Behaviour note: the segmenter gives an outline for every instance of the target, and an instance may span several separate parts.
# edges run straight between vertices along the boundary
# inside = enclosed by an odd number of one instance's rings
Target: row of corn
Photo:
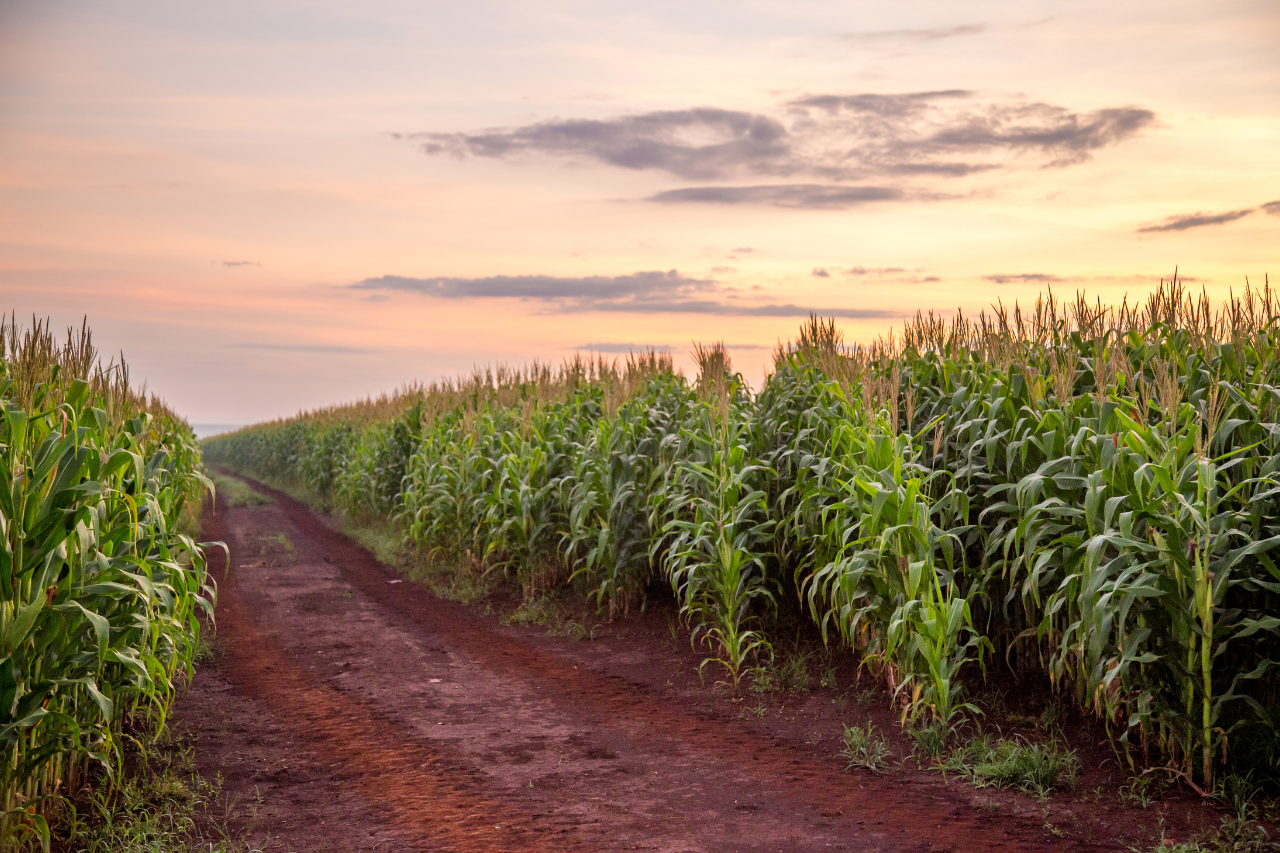
[[[59,344],[42,322],[22,332],[12,321],[0,324],[0,542],[0,838],[0,851],[50,843],[46,814],[61,798],[76,790],[94,766],[112,775],[121,769],[123,738],[145,716],[162,719],[181,680],[190,673],[200,634],[199,613],[212,617],[214,592],[201,549],[184,530],[193,526],[205,491],[200,449],[188,426],[157,401],[131,391],[123,365],[99,365],[87,326]]]
[[[698,348],[699,377],[690,384],[659,355],[491,372],[244,430],[206,443],[213,463],[305,488],[334,509],[395,519],[408,542],[462,573],[506,572],[530,597],[564,584],[592,597],[613,616],[635,605],[660,582],[670,587],[696,637],[734,684],[751,664],[771,655],[769,629],[780,608],[801,606],[830,638],[844,642],[889,689],[908,724],[952,727],[978,713],[972,692],[997,665],[1058,692],[1104,720],[1118,751],[1131,760],[1162,764],[1190,784],[1208,791],[1226,764],[1276,776],[1280,754],[1280,570],[1272,553],[1280,541],[1280,331],[1270,291],[1247,292],[1218,311],[1171,283],[1137,306],[1041,300],[1027,316],[1000,308],[977,319],[918,317],[887,343],[847,347],[832,323],[813,319],[775,353],[774,371],[754,395],[731,369],[723,347]]]

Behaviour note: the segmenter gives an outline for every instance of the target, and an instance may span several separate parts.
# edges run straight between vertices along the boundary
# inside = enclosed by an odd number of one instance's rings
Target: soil
[[[546,627],[507,625],[495,612],[510,612],[511,601],[469,607],[435,598],[337,531],[333,522],[281,493],[249,480],[273,504],[218,508],[207,518],[206,537],[229,545],[230,568],[219,581],[216,650],[174,710],[175,727],[193,739],[200,773],[222,779],[231,827],[271,851],[715,851],[1114,851],[1152,844],[1158,828],[1180,841],[1219,817],[1187,795],[1172,794],[1146,810],[1127,805],[1116,795],[1123,774],[1093,725],[1077,721],[1063,735],[1087,768],[1074,790],[1055,793],[1046,804],[1026,793],[975,786],[917,763],[883,691],[858,689],[851,661],[815,662],[835,685],[760,694],[699,679],[700,654],[677,627],[673,605],[659,601],[640,614],[597,626],[589,640],[550,635]],[[887,735],[895,755],[885,773],[842,772],[842,726],[870,722]],[[583,625],[606,621],[584,608]]]

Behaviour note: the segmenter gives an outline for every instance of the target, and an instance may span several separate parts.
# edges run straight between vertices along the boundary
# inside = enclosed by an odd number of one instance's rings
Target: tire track
[[[504,850],[546,853],[592,849],[571,838],[550,838],[569,831],[569,827],[522,813],[506,803],[486,795],[468,768],[456,766],[401,726],[331,686],[315,682],[313,675],[290,658],[260,627],[236,580],[237,553],[225,525],[225,507],[206,528],[206,533],[229,543],[233,568],[219,586],[217,635],[226,653],[218,669],[241,694],[271,710],[317,753],[336,763],[355,788],[355,793],[382,813],[411,848],[466,853]]]

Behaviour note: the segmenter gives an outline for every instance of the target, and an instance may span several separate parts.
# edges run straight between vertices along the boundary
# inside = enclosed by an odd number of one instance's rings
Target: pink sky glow
[[[1059,293],[1139,297],[1175,268],[1216,296],[1280,270],[1280,5],[1265,0],[1013,3],[623,2],[232,2],[197,5],[131,0],[114,4],[15,2],[0,3],[0,309],[69,325],[87,313],[102,351],[124,351],[134,375],[196,423],[250,423],[500,362],[558,361],[583,348],[670,347],[683,365],[692,341],[728,341],[736,365],[757,382],[776,340],[789,338],[809,310],[837,315],[850,340],[871,340],[919,309],[977,311],[996,300],[1030,302],[1047,285]]]

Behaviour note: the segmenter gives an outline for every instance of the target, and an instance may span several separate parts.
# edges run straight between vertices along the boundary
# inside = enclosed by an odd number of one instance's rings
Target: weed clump
[[[872,724],[869,721],[865,728],[856,726],[845,725],[843,732],[843,747],[838,755],[845,761],[844,768],[847,772],[854,769],[863,769],[879,773],[887,764],[892,753],[883,737],[874,731]]]
[[[1015,788],[1034,794],[1044,801],[1057,786],[1074,787],[1079,765],[1076,755],[1053,740],[1047,743],[1032,743],[1020,738],[993,738],[988,735],[983,735],[953,750],[942,764],[947,769],[962,774],[979,787],[990,786]]]

